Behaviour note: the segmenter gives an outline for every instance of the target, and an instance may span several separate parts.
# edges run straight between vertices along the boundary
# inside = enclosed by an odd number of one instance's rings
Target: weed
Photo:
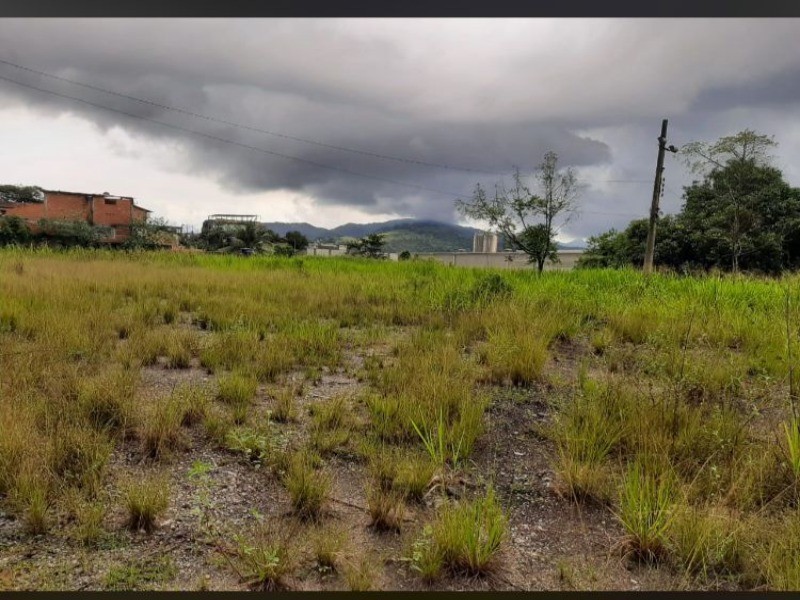
[[[226,437],[226,443],[229,450],[241,453],[252,463],[259,466],[267,462],[274,452],[274,445],[268,429],[254,429],[243,427],[235,427],[228,431]]]

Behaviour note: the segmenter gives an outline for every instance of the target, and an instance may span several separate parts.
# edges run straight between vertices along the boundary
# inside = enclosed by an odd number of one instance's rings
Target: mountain
[[[320,228],[304,222],[286,223],[281,222],[263,223],[263,225],[281,235],[285,235],[289,231],[298,231],[312,241],[318,240],[342,242],[347,238],[361,238],[374,233],[384,233],[386,243],[385,248],[387,252],[452,252],[463,249],[471,252],[474,234],[478,229],[429,220],[420,220],[407,218],[364,224],[349,223],[330,229]],[[558,244],[559,249],[582,249],[586,246],[582,240],[577,239]],[[504,246],[500,240],[500,250]]]
[[[376,233],[386,234],[385,251],[390,252],[437,252],[456,251],[460,249],[471,250],[474,234],[478,229],[428,220],[404,219],[396,219],[384,222],[361,224],[350,223],[330,229],[319,228],[307,223],[283,223],[279,222],[263,223],[263,225],[281,235],[285,235],[287,231],[298,231],[311,240],[341,241],[345,238],[359,238]]]

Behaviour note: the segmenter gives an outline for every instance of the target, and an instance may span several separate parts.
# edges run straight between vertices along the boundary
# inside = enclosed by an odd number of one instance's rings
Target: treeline
[[[0,221],[0,247],[14,245],[24,246],[41,245],[66,248],[77,247],[98,247],[108,245],[106,241],[114,234],[111,227],[92,225],[83,221],[48,219],[40,219],[32,229],[26,220],[17,216],[1,216]],[[130,236],[123,242],[115,246],[125,249],[153,249],[161,247],[164,233],[169,233],[173,229],[159,218],[142,223],[135,223],[130,226]]]
[[[717,269],[736,272],[742,270],[772,274],[800,268],[800,189],[792,187],[784,180],[782,172],[773,166],[767,151],[776,144],[771,138],[746,130],[712,144],[693,143],[682,150],[690,166],[704,176],[684,189],[683,204],[679,214],[665,216],[658,220],[654,261],[656,266],[681,271],[692,271]],[[644,257],[648,226],[647,218],[633,221],[622,231],[612,230],[589,239],[587,249],[579,263],[580,267],[641,267]]]
[[[213,252],[239,252],[246,248],[257,253],[264,253],[291,256],[306,249],[310,241],[301,233],[297,231],[288,231],[285,236],[281,236],[274,231],[257,222],[233,223],[225,223],[221,224],[210,221],[205,221],[199,234],[187,234],[182,237],[182,243],[187,246]]]

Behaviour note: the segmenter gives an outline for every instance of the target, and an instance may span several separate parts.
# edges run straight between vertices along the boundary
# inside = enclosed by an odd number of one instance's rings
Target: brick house
[[[108,227],[113,231],[112,235],[103,241],[110,243],[122,243],[131,235],[131,224],[145,221],[151,211],[136,205],[133,198],[129,197],[112,196],[107,193],[99,194],[92,194],[47,190],[42,190],[43,198],[41,202],[14,202],[0,199],[0,216],[17,216],[26,220],[34,231],[40,219],[70,221],[83,221],[91,225]]]

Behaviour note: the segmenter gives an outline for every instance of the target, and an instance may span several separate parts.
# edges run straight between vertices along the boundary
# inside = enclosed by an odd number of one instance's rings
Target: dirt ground
[[[499,572],[485,578],[446,578],[428,586],[408,567],[409,544],[434,512],[434,500],[411,506],[400,534],[372,530],[366,507],[366,465],[339,455],[328,459],[326,467],[333,475],[333,488],[323,526],[344,532],[347,542],[341,561],[354,564],[366,560],[374,566],[372,588],[400,590],[658,590],[686,588],[687,582],[667,568],[635,565],[618,551],[622,532],[609,508],[578,505],[559,495],[551,467],[552,447],[536,430],[551,417],[552,397],[559,391],[542,384],[531,389],[494,389],[495,400],[487,412],[485,430],[463,474],[465,487],[481,485],[491,478],[502,502],[510,514],[509,532]],[[170,506],[152,533],[127,531],[123,506],[114,500],[115,481],[147,470],[136,442],[124,442],[115,449],[107,485],[112,507],[103,524],[107,534],[93,547],[83,547],[66,533],[70,526],[52,527],[51,533],[33,537],[22,532],[20,522],[0,512],[0,589],[69,590],[138,589],[165,590],[247,590],[231,556],[237,535],[243,535],[261,519],[291,522],[289,496],[268,468],[256,468],[237,454],[212,446],[199,426],[189,431],[188,446],[163,464],[171,483]],[[302,435],[310,405],[345,392],[356,392],[365,385],[356,378],[365,354],[351,354],[344,368],[326,373],[313,385],[306,383],[300,403],[300,421],[274,426],[288,437]],[[163,396],[181,381],[210,382],[213,378],[195,363],[191,369],[171,370],[160,364],[143,370],[141,393]],[[291,590],[349,590],[345,576],[318,567],[309,555],[289,583]],[[575,373],[575,349],[558,349],[550,367],[568,376]],[[270,408],[268,386],[261,386],[258,403],[261,410]],[[197,464],[206,465],[206,474],[189,474]],[[311,535],[315,526],[306,524],[299,536]]]

